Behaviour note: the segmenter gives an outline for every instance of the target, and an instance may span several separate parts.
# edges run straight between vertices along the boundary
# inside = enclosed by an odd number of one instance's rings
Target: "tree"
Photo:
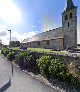
[[[10,41],[10,46],[13,47],[19,47],[20,46],[20,42],[18,41]]]

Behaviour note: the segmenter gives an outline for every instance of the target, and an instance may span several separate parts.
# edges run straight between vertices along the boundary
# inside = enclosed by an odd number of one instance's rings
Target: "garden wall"
[[[58,59],[64,63],[66,64],[72,62],[74,62],[78,64],[79,66],[80,64],[80,58],[78,56],[74,55],[63,55],[52,53],[43,53],[33,52],[29,52],[32,53],[33,56],[37,59],[41,57],[41,56],[48,55],[52,56],[54,58]]]

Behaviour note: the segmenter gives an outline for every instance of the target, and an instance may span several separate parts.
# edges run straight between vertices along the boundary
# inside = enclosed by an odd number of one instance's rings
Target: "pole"
[[[10,36],[9,47],[11,47],[10,43],[11,41],[11,30],[7,30],[10,32]]]
[[[10,32],[10,37],[9,48],[11,48],[11,46],[10,42],[11,44],[11,30],[7,30]],[[11,61],[12,74],[13,77],[13,65]],[[11,49],[11,53],[12,53],[12,49]]]

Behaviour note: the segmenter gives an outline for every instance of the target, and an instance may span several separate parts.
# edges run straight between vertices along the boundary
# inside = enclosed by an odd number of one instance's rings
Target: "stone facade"
[[[66,8],[62,14],[62,27],[47,31],[48,32],[44,32],[33,36],[33,37],[26,39],[23,41],[22,41],[21,45],[22,47],[26,47],[31,48],[29,47],[34,48],[34,47],[41,48],[45,48],[59,50],[68,49],[72,49],[77,47],[77,7],[75,6],[74,5],[72,1],[73,0],[67,0],[67,4]]]
[[[75,8],[69,11],[62,13],[62,28],[64,35],[64,46],[65,50],[67,48],[76,48],[77,46],[77,7],[75,7]],[[67,15],[67,20],[66,18]]]

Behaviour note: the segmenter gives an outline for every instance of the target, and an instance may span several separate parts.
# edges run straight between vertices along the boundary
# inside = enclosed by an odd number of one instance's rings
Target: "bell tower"
[[[71,1],[73,0],[67,0],[67,4],[66,8],[62,14],[62,28],[64,36],[64,49],[72,49],[77,47],[77,6],[74,6],[73,2]]]

